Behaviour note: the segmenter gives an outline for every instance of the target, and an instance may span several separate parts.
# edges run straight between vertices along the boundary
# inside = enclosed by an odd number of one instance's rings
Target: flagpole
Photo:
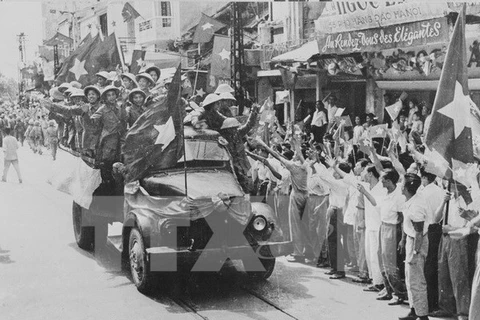
[[[196,96],[196,89],[198,78],[199,71],[200,61],[200,57],[199,60],[197,64],[197,68],[196,72],[194,85],[193,90],[192,96]]]
[[[187,171],[187,157],[186,153],[185,134],[185,127],[182,120],[182,133],[183,145],[184,163],[184,170],[185,188],[185,196],[188,197],[188,190]]]
[[[449,208],[450,201],[449,200],[446,204],[446,209],[444,221],[444,225],[447,225],[448,224],[448,220]],[[451,180],[453,179],[449,179],[448,186],[448,192],[450,192],[451,188]]]
[[[122,67],[122,73],[124,72],[125,68],[124,56],[123,51],[122,51],[120,46],[118,37],[115,31],[113,33],[114,35],[117,48],[118,52],[119,50],[120,59]]]

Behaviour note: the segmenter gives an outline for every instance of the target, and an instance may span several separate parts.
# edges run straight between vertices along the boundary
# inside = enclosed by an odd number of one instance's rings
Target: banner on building
[[[317,37],[320,54],[347,54],[355,52],[375,51],[379,51],[387,49],[403,48],[417,46],[423,46],[429,44],[448,42],[449,38],[449,28],[446,17],[428,20],[379,28],[360,31],[345,32],[333,34],[326,34]]]
[[[362,30],[389,26],[393,25],[413,22],[421,20],[443,17],[450,11],[446,1],[442,3],[436,2],[432,3],[426,1],[422,2],[416,1],[387,1],[383,2],[363,1],[334,1],[326,4],[321,16],[315,22],[315,28],[318,33],[334,33],[358,30]]]

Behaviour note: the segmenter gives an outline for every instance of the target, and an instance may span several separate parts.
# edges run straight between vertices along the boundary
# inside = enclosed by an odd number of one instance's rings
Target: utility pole
[[[17,34],[17,38],[19,45],[19,60],[21,63],[20,65],[24,67],[26,66],[26,36],[24,32],[21,32],[18,36]],[[19,80],[18,78],[19,86],[19,92],[21,93],[23,90],[24,83],[23,82],[23,78],[21,70],[23,68],[19,67]]]
[[[243,114],[243,109],[245,105],[244,78],[245,80],[244,55],[244,47],[242,27],[243,27],[242,18],[242,14],[245,4],[234,1],[231,5],[231,24],[232,28],[231,37],[232,38],[231,45],[231,58],[232,86],[235,91],[235,96],[239,104],[239,114]]]

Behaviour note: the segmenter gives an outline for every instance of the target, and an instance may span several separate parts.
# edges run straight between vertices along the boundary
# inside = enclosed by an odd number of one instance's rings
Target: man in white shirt
[[[327,132],[329,131],[334,124],[335,122],[335,114],[337,113],[338,109],[337,104],[336,106],[337,101],[337,97],[333,95],[331,95],[327,98],[326,102],[326,106],[328,118],[328,125]]]
[[[418,189],[421,185],[421,181],[417,174],[407,173],[404,178],[402,192],[405,196],[407,200],[402,211],[404,216],[403,229],[406,236],[405,251],[406,251],[405,268],[405,281],[408,293],[409,303],[411,309],[408,315],[404,317],[400,317],[399,320],[428,320],[428,305],[426,279],[424,273],[424,267],[428,249],[428,227],[427,206],[421,197],[417,193]]]
[[[2,177],[2,181],[6,183],[7,175],[11,164],[14,168],[17,174],[18,179],[19,183],[22,183],[22,179],[20,170],[19,165],[17,152],[18,148],[18,142],[15,137],[11,136],[11,128],[4,128],[5,137],[3,139],[3,147],[5,155],[4,156],[4,168]]]
[[[440,241],[442,234],[442,226],[439,224],[434,222],[434,216],[437,209],[443,202],[444,192],[442,188],[435,183],[436,179],[435,175],[427,172],[422,168],[420,171],[422,185],[419,189],[419,196],[421,196],[427,205],[428,220],[433,223],[429,224],[428,234],[429,246],[425,266],[425,274],[427,285],[429,312],[432,312],[438,310],[438,256]]]
[[[329,206],[327,216],[329,223],[332,227],[332,232],[328,237],[329,252],[330,258],[330,264],[333,269],[325,274],[331,275],[330,279],[340,279],[345,278],[345,247],[347,242],[346,235],[346,229],[343,220],[343,211],[346,203],[348,192],[347,186],[343,181],[338,173],[329,171],[323,164],[317,162],[314,166],[315,171],[318,173],[318,177],[323,185],[329,189]],[[337,166],[345,173],[349,173],[351,169],[347,163],[341,163]]]
[[[328,123],[327,118],[326,111],[322,102],[323,101],[316,101],[316,109],[314,113],[313,112],[313,117],[310,115],[305,118],[303,122],[307,122],[311,119],[311,131],[314,136],[314,140],[321,143],[323,141],[323,137],[326,131]]]
[[[286,260],[290,262],[305,262],[305,257],[304,252],[307,233],[307,225],[308,219],[303,219],[306,203],[308,196],[308,188],[307,181],[308,173],[307,169],[308,165],[303,157],[299,145],[294,142],[295,146],[295,154],[293,160],[290,161],[285,159],[267,145],[261,140],[261,139],[257,139],[257,143],[261,145],[268,153],[281,162],[284,167],[289,171],[292,190],[290,194],[289,209],[289,214],[292,230],[292,238],[294,249],[294,253]]]
[[[401,279],[400,273],[397,262],[397,248],[402,235],[401,224],[403,219],[401,211],[405,202],[405,198],[401,192],[401,188],[397,184],[400,178],[398,172],[393,169],[385,169],[381,175],[381,182],[387,193],[383,198],[377,199],[370,195],[366,190],[360,191],[365,194],[368,199],[372,198],[380,213],[381,223],[379,234],[380,236],[380,248],[379,253],[381,258],[380,262],[385,288],[378,296],[376,300],[389,300],[393,298],[394,293],[396,298],[388,304],[393,305],[403,304],[407,294],[405,285]]]
[[[365,248],[366,258],[370,276],[373,280],[373,284],[363,290],[365,291],[379,292],[384,288],[383,279],[381,272],[380,263],[378,253],[380,245],[379,240],[379,234],[381,222],[380,214],[379,210],[371,200],[367,196],[364,202],[365,208],[365,226],[366,230],[365,237]],[[387,192],[383,186],[379,181],[380,176],[374,165],[370,165],[363,171],[362,179],[366,184],[359,184],[359,190],[362,194],[362,190],[368,190],[369,194],[375,199],[383,199]]]
[[[432,316],[450,316],[457,315],[459,319],[468,319],[468,315],[470,304],[471,285],[469,277],[468,258],[468,243],[466,238],[460,239],[452,239],[448,232],[465,227],[468,221],[464,219],[460,216],[460,208],[467,209],[464,203],[462,206],[463,199],[458,193],[458,189],[453,185],[452,190],[456,198],[452,199],[450,192],[444,192],[444,200],[437,210],[433,222],[438,223],[443,220],[443,236],[440,241],[440,245],[438,265],[439,307],[438,311],[432,313]],[[450,206],[448,212],[448,219],[446,222],[446,204],[450,201]]]

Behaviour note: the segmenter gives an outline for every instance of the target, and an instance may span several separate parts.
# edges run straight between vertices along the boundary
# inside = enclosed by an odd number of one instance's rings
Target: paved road
[[[140,294],[129,279],[128,274],[118,270],[114,253],[107,249],[95,255],[78,249],[74,241],[71,219],[71,198],[53,189],[45,182],[52,169],[52,160],[45,154],[40,156],[32,153],[25,147],[20,150],[24,184],[17,183],[14,171],[10,172],[7,183],[0,183],[0,319],[70,319],[140,319],[277,319],[395,319],[408,312],[407,306],[388,307],[385,302],[375,301],[375,294],[362,292],[362,287],[354,284],[350,280],[340,281],[329,280],[324,271],[307,265],[291,264],[280,258],[274,273],[267,283],[256,284],[248,283],[240,263],[234,263],[224,268],[222,274],[197,274],[173,277],[169,280],[168,293],[159,293],[149,297]],[[0,163],[3,163],[3,152],[0,153]],[[66,153],[60,153],[59,157],[67,157]]]

